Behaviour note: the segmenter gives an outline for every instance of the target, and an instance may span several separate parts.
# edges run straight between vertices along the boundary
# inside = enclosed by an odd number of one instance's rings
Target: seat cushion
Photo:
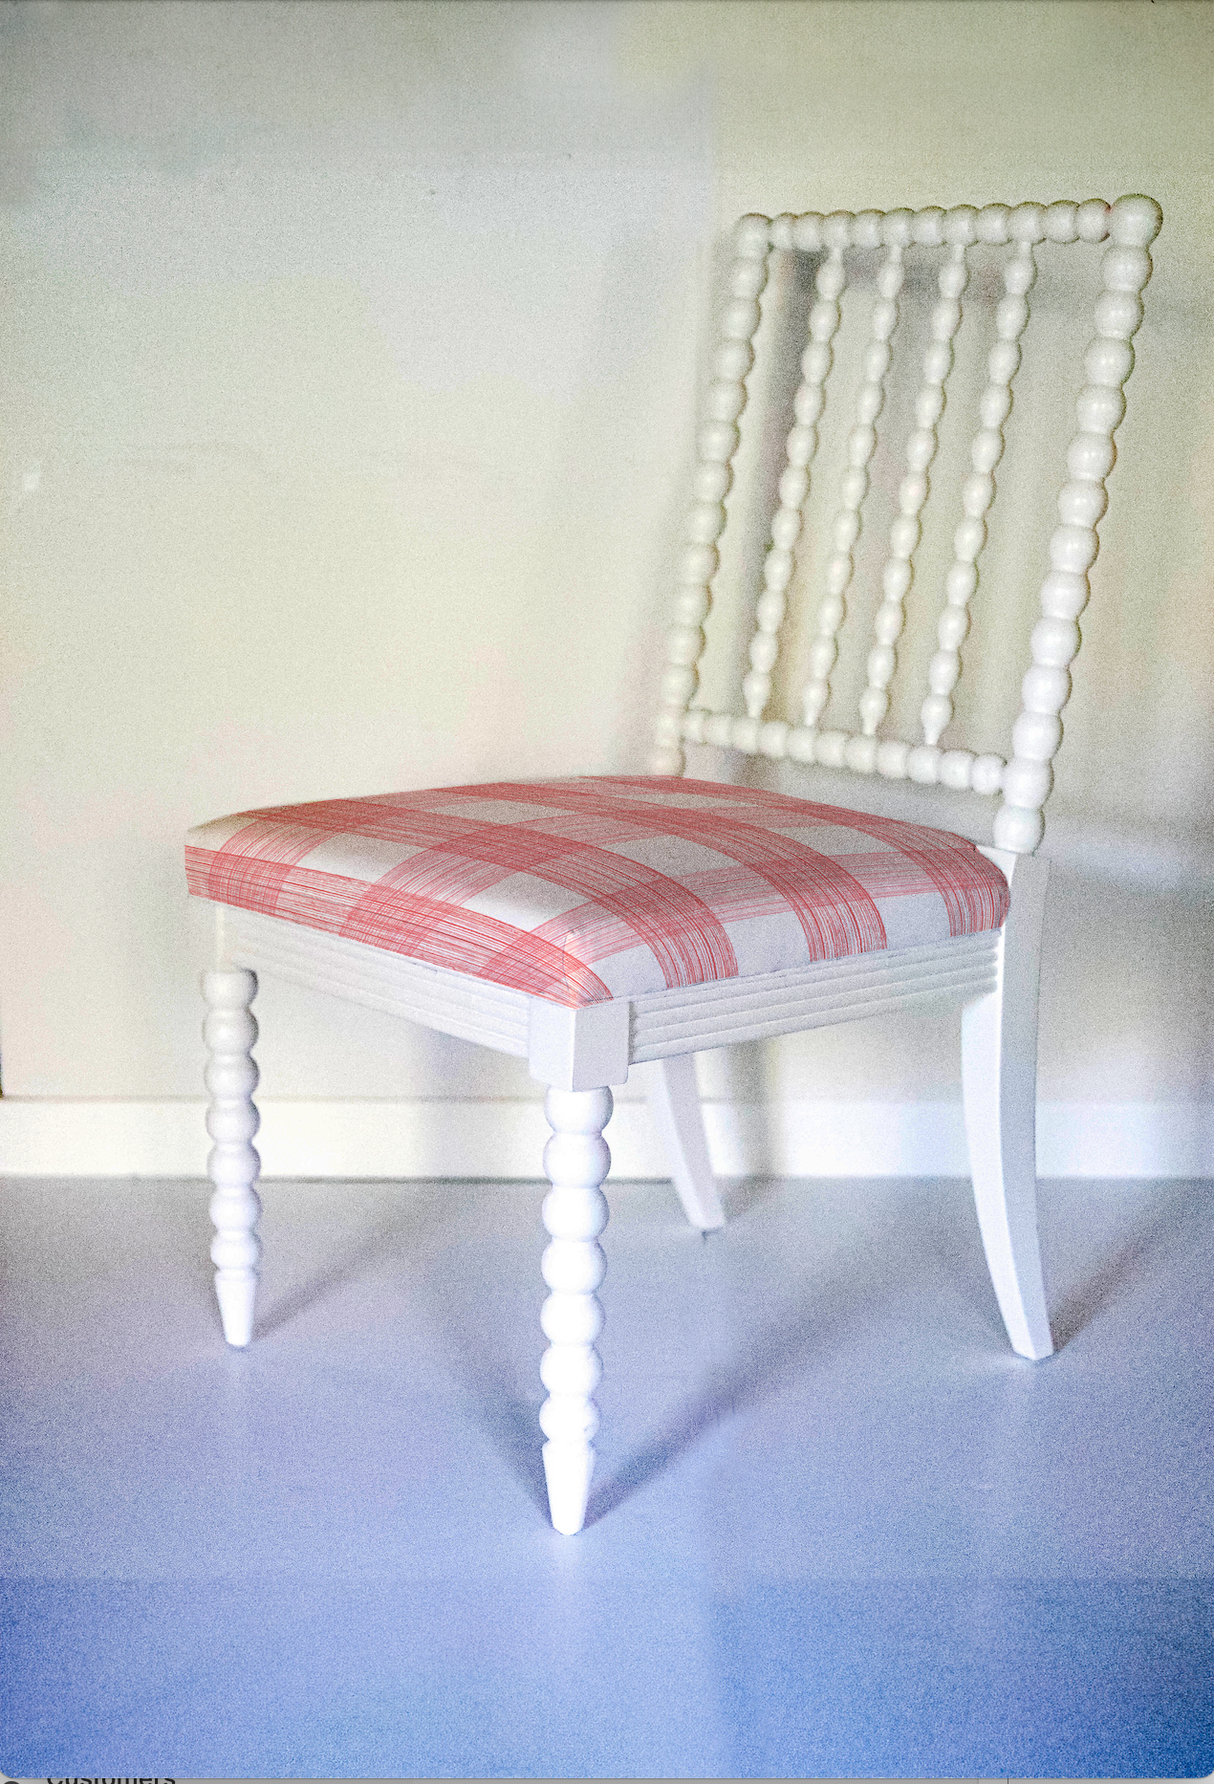
[[[584,777],[536,782],[508,782],[273,807],[217,820],[189,832],[186,851],[188,889],[197,896],[270,915],[573,1006],[884,950],[907,948],[1000,927],[1008,909],[1008,885],[998,868],[958,835],[757,790],[676,778]]]

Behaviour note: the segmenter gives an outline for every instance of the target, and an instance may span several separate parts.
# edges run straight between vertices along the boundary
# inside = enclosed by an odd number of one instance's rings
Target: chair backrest
[[[735,229],[703,423],[673,623],[669,633],[652,773],[680,774],[685,742],[949,788],[985,800],[1002,795],[992,828],[996,845],[1021,854],[1038,847],[1079,637],[1077,620],[1085,605],[1124,397],[1161,210],[1151,198],[1127,195],[1111,205],[1098,201],[741,218]],[[1075,404],[1077,426],[1058,472],[1061,486],[1021,701],[1004,755],[949,746],[957,727],[954,705],[997,479],[1038,265],[1038,244],[1105,243],[1094,307],[1094,334],[1071,378],[1051,378]],[[695,703],[705,633],[740,443],[742,411],[763,383],[763,352],[780,359],[779,300],[794,301],[799,286],[808,341],[774,411],[785,437],[759,525],[767,551],[750,562],[750,645],[719,711]],[[919,592],[913,605],[936,630],[913,737],[888,735],[888,717],[948,385],[972,260],[1003,248],[998,275],[988,271],[974,326],[988,330],[984,372],[967,406],[968,454],[959,455],[959,489],[932,491],[931,510],[954,528],[939,565],[943,587]],[[822,728],[848,609],[859,608],[871,638],[853,721],[843,727]],[[864,590],[858,584],[856,548],[878,448],[895,471],[887,533]],[[801,679],[782,690],[787,717],[773,715],[773,679],[779,684],[794,589],[816,615],[802,643]],[[898,325],[904,281],[930,260],[936,276],[917,351],[894,352],[915,329]],[[838,384],[847,419],[834,430],[840,465],[816,463],[827,398]],[[815,492],[831,491],[817,542],[803,535],[812,475]],[[1002,638],[996,672],[1006,687],[1023,666]],[[890,398],[899,368],[913,377],[901,412]],[[863,337],[845,360],[846,316]],[[799,589],[810,558],[817,558],[816,588]],[[1059,300],[1074,311],[1071,280]],[[857,294],[840,306],[850,275]]]

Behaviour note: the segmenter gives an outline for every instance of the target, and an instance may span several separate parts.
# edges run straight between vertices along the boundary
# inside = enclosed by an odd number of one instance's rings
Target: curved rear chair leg
[[[600,1420],[592,1396],[603,1370],[594,1343],[602,1328],[603,1314],[595,1292],[605,1276],[606,1260],[597,1240],[608,1222],[608,1207],[601,1186],[610,1166],[610,1152],[601,1134],[614,1108],[610,1089],[587,1091],[548,1090],[544,1109],[553,1133],[544,1151],[544,1168],[553,1186],[543,1203],[543,1220],[551,1239],[543,1255],[542,1272],[550,1291],[542,1309],[541,1324],[550,1342],[541,1364],[541,1378],[549,1394],[540,1411],[540,1424],[546,1438],[543,1454],[552,1524],[559,1533],[573,1535],[583,1527],[594,1458],[592,1442]]]
[[[685,1054],[632,1068],[642,1076],[652,1114],[668,1158],[676,1191],[689,1222],[702,1231],[719,1230],[726,1222],[710,1162],[692,1054]]]
[[[1013,1350],[1035,1361],[1053,1353],[1042,1273],[1037,1222],[1035,1120],[1039,957],[1047,867],[1035,857],[1017,857],[1012,868],[1012,898],[1003,943],[998,989],[964,1007],[962,1023],[962,1075],[966,1129],[977,1212],[989,1271]]]
[[[208,1160],[208,1174],[215,1187],[209,1210],[217,1231],[210,1250],[225,1339],[234,1347],[245,1347],[251,1341],[260,1244],[254,1230],[262,1208],[254,1187],[260,1168],[260,1157],[251,1143],[260,1123],[252,1098],[260,1074],[250,1054],[259,1030],[249,1007],[258,989],[255,973],[244,969],[220,965],[201,974],[202,993],[209,1009],[202,1030],[209,1054],[204,1081],[211,1096],[206,1121],[213,1144]]]

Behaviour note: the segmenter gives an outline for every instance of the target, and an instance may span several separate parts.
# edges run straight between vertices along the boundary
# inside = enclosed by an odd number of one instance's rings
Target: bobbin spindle
[[[725,499],[732,481],[732,464],[739,442],[738,420],[747,400],[746,379],[755,359],[752,342],[760,321],[759,297],[766,283],[770,233],[769,218],[748,214],[736,225],[733,238],[734,254],[727,277],[727,292],[698,441],[692,500],[679,563],[673,621],[666,636],[666,663],[661,679],[650,772],[661,775],[681,774],[685,763],[681,742],[683,717],[698,686],[697,666],[705,645],[703,624],[711,608],[711,583],[719,562],[716,544],[726,520]]]
[[[847,613],[846,597],[855,571],[854,549],[862,527],[862,507],[869,488],[868,468],[877,444],[876,422],[884,403],[884,383],[892,358],[891,338],[898,321],[898,299],[904,280],[902,231],[896,231],[877,277],[877,298],[873,306],[854,425],[846,442],[846,464],[839,483],[839,501],[831,529],[831,553],[826,566],[826,593],[819,606],[809,658],[809,676],[802,695],[802,725],[813,730],[830,696],[830,674],[838,657],[838,635]],[[841,291],[845,275],[840,261],[832,257],[823,267],[818,280],[837,264],[835,279]],[[832,335],[838,324],[838,309],[835,303]]]
[[[905,600],[912,583],[914,554],[921,536],[920,515],[930,489],[929,472],[938,448],[938,424],[946,404],[945,386],[953,361],[953,342],[962,318],[961,300],[969,280],[966,251],[975,229],[974,218],[952,213],[951,248],[938,273],[938,298],[930,317],[931,341],[924,355],[921,386],[916,399],[915,426],[906,444],[906,471],[898,492],[899,514],[891,525],[888,554],[882,576],[883,597],[874,619],[875,641],[866,662],[867,685],[858,702],[863,737],[852,741],[844,755],[848,765],[861,772],[873,773],[877,763],[876,732],[889,707],[889,689],[897,663],[896,645],[905,624]],[[943,241],[944,214],[928,218],[923,212],[916,220],[920,238],[931,236]]]
[[[809,316],[809,341],[801,360],[802,377],[794,398],[794,425],[787,437],[785,469],[779,483],[779,505],[771,524],[771,542],[764,561],[762,590],[756,606],[755,627],[748,654],[751,668],[742,681],[742,693],[748,719],[761,719],[770,695],[773,671],[779,652],[779,631],[786,612],[786,592],[796,568],[795,548],[801,532],[803,511],[810,485],[810,469],[818,447],[818,424],[824,405],[824,386],[832,364],[834,339],[841,321],[840,299],[845,283],[841,249],[834,246],[815,277],[816,299]]]
[[[1021,362],[1021,340],[1029,319],[1028,295],[1037,277],[1034,243],[1046,234],[1046,214],[1042,206],[1021,206],[1009,215],[1009,232],[1017,244],[1003,267],[1003,296],[996,311],[996,342],[986,361],[988,380],[979,402],[980,427],[970,446],[971,471],[962,488],[963,517],[953,536],[954,560],[945,580],[946,604],[937,625],[937,648],[928,665],[928,690],[920,715],[925,747],[935,747],[953,717],[953,694],[961,673],[961,647],[970,629],[969,607],[978,585],[978,561],[987,537],[986,515],[996,495],[994,472],[1004,454],[1006,443],[1003,428],[1012,408],[1012,384]],[[962,791],[971,784],[973,756],[955,750],[939,757],[941,782]]]
[[[1118,200],[1107,213],[1106,233],[1111,244],[1102,257],[1102,288],[1095,305],[1096,332],[1084,356],[1085,384],[1075,405],[1078,428],[1067,451],[1067,477],[1058,499],[1059,520],[1049,546],[1050,568],[1041,588],[1041,616],[1030,635],[1031,665],[1022,683],[1022,708],[1013,729],[1012,754],[1002,777],[1003,801],[993,821],[995,845],[1019,854],[1035,851],[1044,832],[1043,807],[1053,786],[1052,762],[1062,737],[1061,715],[1070,693],[1070,665],[1081,643],[1077,621],[1090,593],[1089,573],[1099,548],[1097,526],[1108,502],[1104,484],[1115,458],[1114,436],[1126,409],[1122,389],[1135,363],[1131,341],[1142,319],[1141,295],[1153,268],[1148,250],[1163,221],[1159,206],[1149,198],[1131,194]],[[1098,221],[1090,206],[1079,206],[1076,220],[1079,233],[1095,240]]]

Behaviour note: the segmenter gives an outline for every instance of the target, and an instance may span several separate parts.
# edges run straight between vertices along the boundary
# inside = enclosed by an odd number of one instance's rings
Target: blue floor
[[[204,1187],[182,1183],[10,1181],[3,1186],[3,1661],[0,1670],[0,1762],[13,1777],[993,1777],[1206,1776],[1214,1767],[1214,1554],[1209,1282],[1214,1264],[1214,1197],[1204,1183],[1044,1185],[1043,1226],[1059,1355],[1033,1366],[1006,1350],[963,1182],[749,1183],[729,1187],[730,1227],[704,1241],[685,1226],[666,1185],[611,1187],[600,1459],[587,1530],[568,1540],[545,1525],[538,1430],[538,1186],[268,1184],[259,1336],[246,1354],[223,1347],[210,1297]]]

